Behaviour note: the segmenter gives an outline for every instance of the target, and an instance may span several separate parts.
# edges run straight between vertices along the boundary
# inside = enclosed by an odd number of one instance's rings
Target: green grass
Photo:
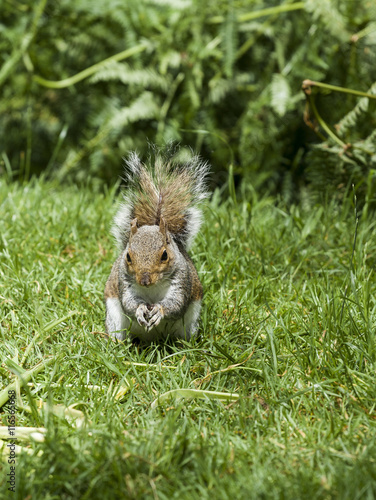
[[[374,216],[360,217],[356,226],[352,194],[342,204],[331,200],[323,206],[287,207],[276,199],[259,198],[251,187],[244,188],[237,204],[230,200],[221,204],[216,194],[206,210],[206,222],[192,252],[206,291],[199,338],[189,343],[168,342],[147,347],[109,341],[104,337],[103,287],[116,255],[109,229],[115,208],[114,191],[97,195],[88,188],[65,187],[36,181],[21,186],[0,181],[0,276],[1,390],[16,380],[13,374],[32,369],[43,360],[53,359],[22,389],[16,413],[16,426],[48,429],[41,443],[27,437],[17,443],[30,452],[17,454],[16,469],[17,493],[10,498],[76,499],[150,498],[257,499],[335,498],[368,499],[376,498],[375,367],[376,352],[375,335],[376,301]],[[192,389],[237,394],[228,400],[176,397],[158,401],[159,396],[176,389]],[[9,467],[5,449],[0,474],[0,498],[8,498],[5,482]],[[129,388],[122,397],[116,397],[120,384]],[[72,406],[85,421],[72,419]],[[7,414],[3,406],[2,425],[7,426]]]

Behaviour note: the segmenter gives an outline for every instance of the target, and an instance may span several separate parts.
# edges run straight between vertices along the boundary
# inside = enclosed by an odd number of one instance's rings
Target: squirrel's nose
[[[145,286],[149,286],[151,283],[151,279],[150,274],[146,273],[145,272],[142,276],[140,281],[140,285]]]

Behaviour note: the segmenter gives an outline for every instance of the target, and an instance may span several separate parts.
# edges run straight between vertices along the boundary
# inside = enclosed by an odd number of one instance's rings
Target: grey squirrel
[[[190,339],[197,331],[203,293],[202,286],[193,263],[187,253],[187,249],[198,232],[201,222],[201,211],[198,205],[208,195],[205,183],[209,165],[197,156],[193,156],[186,162],[180,163],[173,158],[167,158],[157,155],[153,164],[148,166],[142,164],[138,156],[133,152],[126,162],[126,174],[129,186],[122,203],[114,219],[113,233],[120,247],[120,254],[113,266],[105,287],[106,319],[106,332],[122,341],[128,333],[131,338],[137,337],[142,340],[149,341],[170,335],[177,338]]]

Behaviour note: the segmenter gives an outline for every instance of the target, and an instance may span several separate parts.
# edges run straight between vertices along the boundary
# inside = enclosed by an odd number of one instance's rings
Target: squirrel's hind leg
[[[190,340],[197,333],[199,321],[201,306],[201,300],[192,301],[182,319],[178,321],[178,326],[175,332],[175,336],[186,340]]]
[[[107,333],[120,340],[124,340],[126,335],[125,332],[129,327],[130,323],[128,318],[125,315],[120,300],[116,297],[110,297],[106,299],[106,329]]]

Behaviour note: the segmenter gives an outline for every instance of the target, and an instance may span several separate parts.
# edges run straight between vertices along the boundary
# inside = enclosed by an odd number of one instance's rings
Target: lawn
[[[306,498],[371,499],[376,497],[376,389],[375,385],[376,261],[375,217],[367,207],[362,212],[351,189],[341,198],[287,206],[281,199],[259,196],[252,186],[243,186],[236,199],[223,200],[217,191],[205,208],[205,222],[191,252],[204,286],[205,296],[199,336],[191,342],[168,342],[146,346],[115,342],[104,336],[103,288],[117,251],[109,231],[118,198],[116,189],[97,193],[95,188],[58,185],[40,180],[22,184],[0,181],[0,321],[1,343],[0,391],[12,384],[17,396],[2,407],[2,439],[9,444],[9,411],[15,407],[17,445],[15,463],[16,493],[8,492],[10,446],[3,446],[0,483],[0,498],[39,499],[174,499],[289,499]]]

